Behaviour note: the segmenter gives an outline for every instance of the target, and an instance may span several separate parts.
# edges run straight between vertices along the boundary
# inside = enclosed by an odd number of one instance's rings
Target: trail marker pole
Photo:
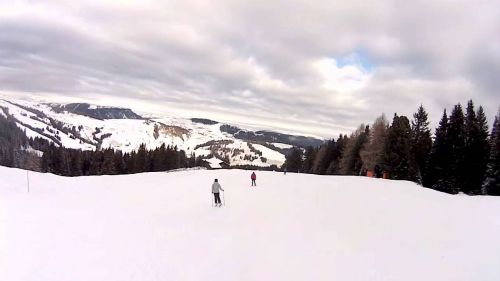
[[[29,177],[29,170],[27,170],[27,180],[28,194],[30,192],[30,188]]]

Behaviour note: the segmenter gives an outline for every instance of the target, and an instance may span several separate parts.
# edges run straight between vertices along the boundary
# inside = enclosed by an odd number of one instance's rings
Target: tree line
[[[63,148],[50,144],[47,149],[43,149],[44,152],[41,158],[41,171],[67,176],[106,175],[127,174],[147,172],[153,172],[166,171],[174,169],[193,167],[201,163],[192,155],[188,158],[183,150],[179,150],[175,147],[162,145],[149,151],[144,144],[141,144],[138,150],[127,153],[109,148],[100,150],[87,151]]]
[[[490,135],[485,113],[480,105],[476,111],[472,99],[464,110],[460,104],[455,105],[448,116],[446,108],[433,137],[429,125],[428,115],[422,104],[413,115],[412,121],[405,116],[394,115],[390,123],[383,114],[370,125],[361,124],[350,136],[340,134],[337,140],[332,139],[317,148],[310,147],[306,149],[295,148],[286,157],[284,167],[289,171],[307,173],[337,175],[362,175],[412,181],[429,188],[453,194],[461,192],[471,195],[485,194],[500,195],[500,110],[496,117]]]

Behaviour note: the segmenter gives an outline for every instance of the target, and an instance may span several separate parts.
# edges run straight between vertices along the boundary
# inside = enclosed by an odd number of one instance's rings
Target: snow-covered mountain
[[[348,176],[323,176],[291,173],[257,172],[257,187],[250,187],[250,171],[236,170],[207,170],[110,176],[64,177],[29,172],[30,192],[27,192],[27,171],[0,167],[0,276],[2,281],[91,281],[215,280],[219,281],[282,280],[313,280],[372,281],[393,280],[418,281],[428,280],[481,281],[500,281],[500,197],[450,195],[421,187],[411,182]],[[217,177],[224,190],[225,208],[211,208],[211,183]]]
[[[17,100],[0,100],[0,114],[11,116],[19,127],[24,130],[29,137],[41,137],[60,146],[77,149],[90,150],[105,148],[109,147],[126,152],[137,150],[140,145],[144,143],[148,149],[153,149],[163,144],[175,146],[189,154],[193,153],[197,156],[208,156],[213,155],[221,159],[228,161],[230,165],[280,166],[284,163],[287,150],[294,147],[319,146],[323,141],[316,138],[292,135],[266,131],[255,131],[245,130],[229,124],[224,124],[211,120],[200,118],[189,119],[166,116],[151,118],[144,118],[130,109],[125,108],[97,106],[84,103],[58,104],[52,103],[36,103]]]

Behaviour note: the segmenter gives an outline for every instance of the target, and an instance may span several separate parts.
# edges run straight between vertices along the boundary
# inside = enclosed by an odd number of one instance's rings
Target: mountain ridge
[[[107,106],[98,106],[87,103],[76,103],[62,104],[52,103],[48,105],[51,106],[54,111],[59,113],[65,111],[101,120],[110,119],[144,119],[143,117],[137,114],[130,109],[126,108]]]
[[[2,99],[0,103],[0,111],[11,116],[17,126],[24,130],[28,137],[41,137],[60,146],[77,149],[88,150],[110,148],[127,152],[137,150],[140,144],[145,144],[148,149],[153,149],[163,144],[175,146],[189,154],[208,158],[213,156],[226,161],[232,165],[237,166],[245,165],[267,167],[274,165],[279,167],[284,163],[286,154],[294,147],[305,149],[308,145],[316,146],[322,144],[323,140],[315,138],[286,134],[264,130],[252,131],[204,118],[182,118],[170,116],[162,116],[151,118],[145,118],[128,108],[100,106],[96,106],[86,103],[59,104],[55,103],[39,103]]]

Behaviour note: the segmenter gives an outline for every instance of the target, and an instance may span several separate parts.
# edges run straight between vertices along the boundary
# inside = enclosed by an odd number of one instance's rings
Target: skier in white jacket
[[[222,205],[221,200],[219,195],[219,191],[221,190],[224,191],[218,181],[218,179],[215,179],[214,183],[212,185],[212,193],[214,194],[215,202],[215,206],[219,206],[220,207]]]

